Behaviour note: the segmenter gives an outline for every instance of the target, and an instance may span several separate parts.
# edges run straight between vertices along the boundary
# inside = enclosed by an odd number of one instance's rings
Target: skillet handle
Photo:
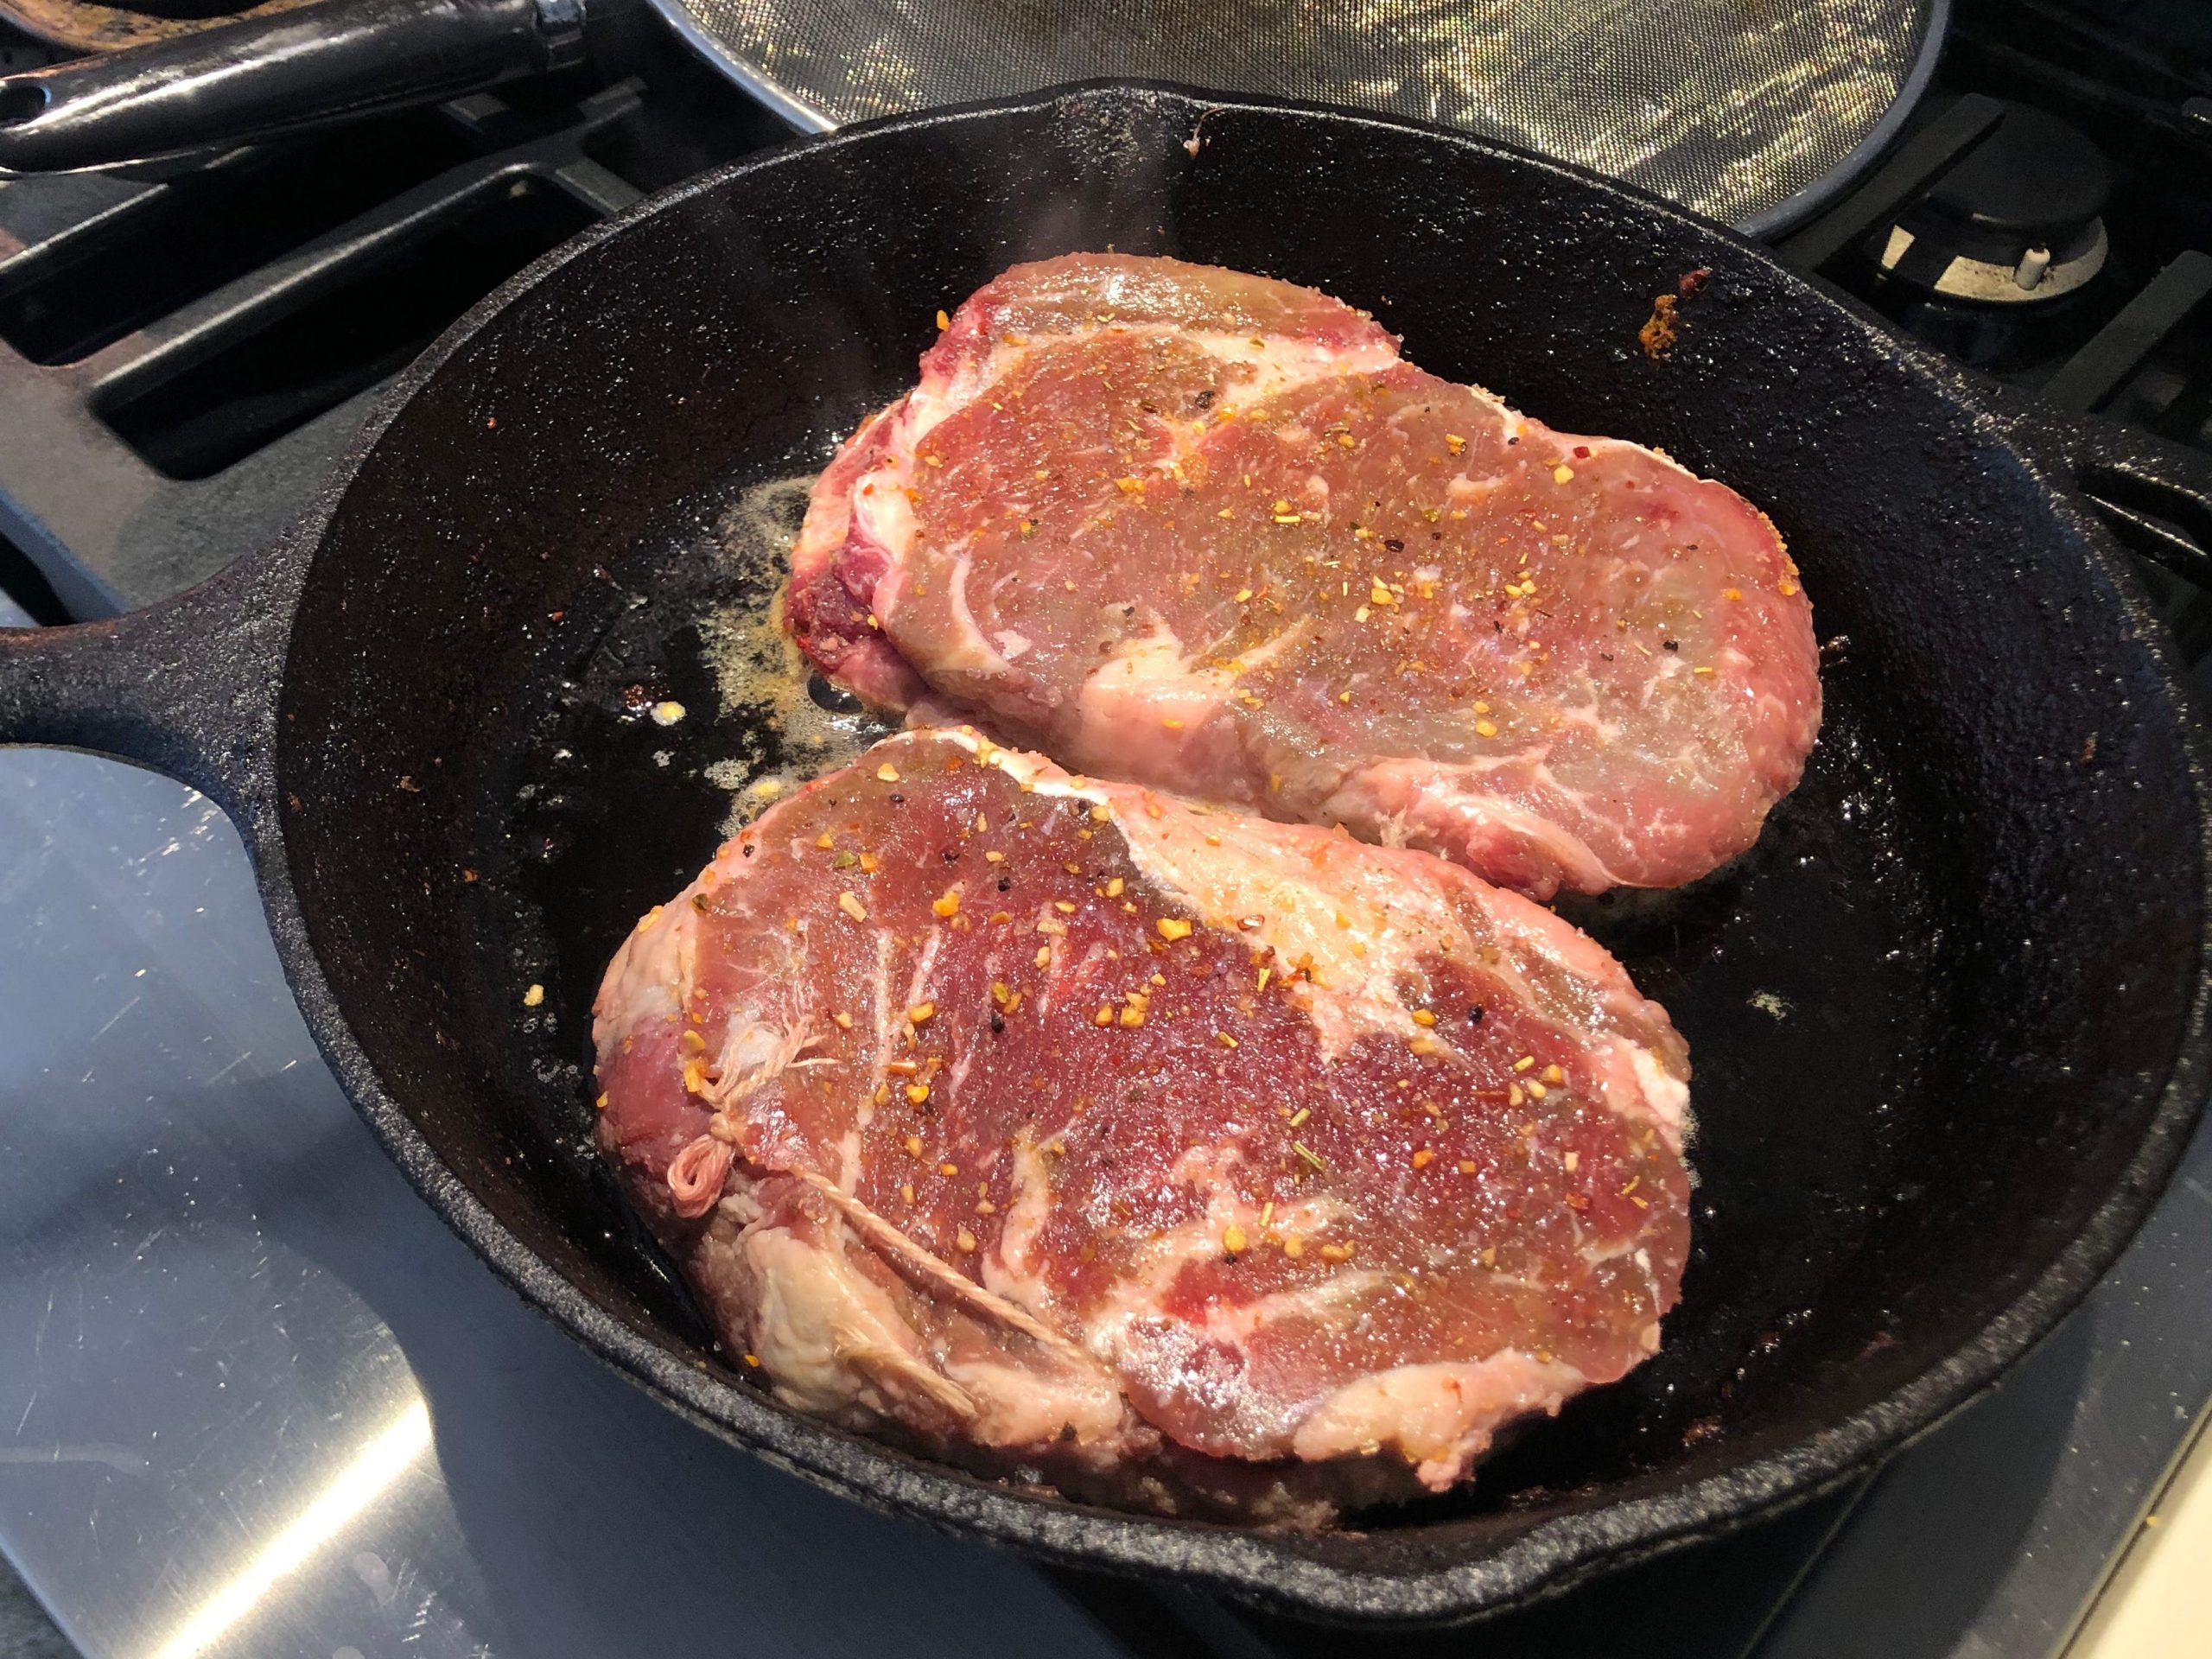
[[[373,111],[437,101],[478,91],[518,75],[568,67],[583,57],[583,0],[322,0],[317,3],[0,79],[0,173],[52,173],[150,160],[343,123]]]
[[[2212,457],[2097,416],[2076,416],[2068,435],[2072,469],[2078,488],[2116,537],[2133,550],[2201,588],[2212,589]]]
[[[2104,419],[2093,412],[2113,397],[2171,334],[2212,296],[2212,257],[2191,250],[2172,259],[2050,379],[2039,394],[2039,406],[2054,425],[2058,446],[2078,487],[2119,538],[2136,552],[2201,588],[2212,588],[2212,461],[2197,452]]]
[[[1978,373],[1967,383],[2018,448],[2063,478],[2128,549],[2200,588],[2212,589],[2212,456],[2097,415],[2080,412]]]
[[[139,611],[87,623],[47,628],[0,629],[0,743],[47,745],[79,749],[142,765],[199,788],[245,828],[264,808],[275,729],[276,690],[292,607],[283,579],[289,560],[249,557],[184,594]]]

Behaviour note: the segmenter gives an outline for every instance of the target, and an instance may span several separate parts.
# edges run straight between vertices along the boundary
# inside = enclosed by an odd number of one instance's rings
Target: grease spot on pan
[[[704,611],[697,621],[702,658],[714,677],[723,717],[737,717],[752,728],[779,734],[782,767],[772,775],[782,789],[763,792],[757,785],[767,781],[756,746],[708,764],[703,775],[732,798],[722,833],[733,835],[784,790],[846,764],[885,730],[853,698],[815,677],[783,627],[783,582],[814,476],[808,474],[770,480],[743,491],[721,515],[714,533],[716,555],[738,587],[733,597]]]

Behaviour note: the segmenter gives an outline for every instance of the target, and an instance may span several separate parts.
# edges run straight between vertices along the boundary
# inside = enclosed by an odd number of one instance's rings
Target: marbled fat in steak
[[[690,1281],[726,1344],[793,1407],[969,1464],[1109,1501],[1181,1512],[1319,1522],[1338,1506],[1452,1485],[1505,1425],[1624,1374],[1656,1348],[1688,1245],[1685,1047],[1602,948],[1537,906],[1427,855],[1185,804],[1137,786],[1091,782],[963,731],[904,734],[774,806],[626,940],[595,1004],[602,1152]]]
[[[788,620],[817,664],[878,707],[973,719],[1074,766],[1440,853],[1528,894],[1688,882],[1751,844],[1771,804],[1795,785],[1818,728],[1821,698],[1808,601],[1772,524],[1739,495],[1632,442],[1555,433],[1480,391],[1422,372],[1371,318],[1313,289],[1166,259],[1081,254],[1013,269],[969,299],[923,361],[919,385],[855,433],[820,480],[795,555]]]

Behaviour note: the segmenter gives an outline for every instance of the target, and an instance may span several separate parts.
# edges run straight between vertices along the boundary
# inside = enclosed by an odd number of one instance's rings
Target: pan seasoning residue
[[[781,628],[780,590],[813,474],[785,471],[690,503],[649,529],[591,594],[570,605],[568,630],[550,652],[537,739],[515,791],[509,839],[528,867],[563,888],[605,895],[573,944],[594,973],[639,912],[690,877],[718,843],[791,788],[846,763],[885,730],[853,702],[816,684]],[[572,900],[551,907],[563,916],[575,913]]]
[[[812,479],[810,475],[772,480],[744,491],[721,516],[716,533],[721,563],[740,585],[735,595],[703,611],[696,622],[702,658],[714,677],[724,720],[736,719],[753,737],[739,753],[706,762],[702,775],[733,798],[722,832],[733,835],[774,799],[809,779],[845,765],[885,731],[855,701],[813,677],[782,626],[783,580]],[[765,739],[776,738],[772,756]]]

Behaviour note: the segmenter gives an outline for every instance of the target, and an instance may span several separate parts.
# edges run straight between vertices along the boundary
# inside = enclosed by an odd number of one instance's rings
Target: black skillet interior
[[[1808,777],[1749,856],[1693,890],[1577,907],[1689,1036],[1697,1071],[1697,1250],[1659,1357],[1523,1435],[1464,1491],[1344,1533],[1211,1554],[1206,1529],[1066,1520],[1073,1507],[1040,1498],[987,1529],[1079,1558],[1168,1561],[1334,1613],[1465,1612],[1615,1547],[1748,1512],[1925,1421],[2053,1318],[2134,1218],[2120,1192],[2193,1037],[2203,876],[2189,738],[2125,584],[2073,514],[1940,379],[1733,238],[1613,188],[1473,143],[1382,123],[1121,90],[861,132],[719,175],[562,257],[478,313],[374,445],[338,503],[307,579],[283,686],[276,779],[292,880],[322,974],[369,1063],[445,1166],[524,1245],[626,1328],[703,1372],[691,1404],[758,1441],[762,1417],[626,1216],[589,1152],[588,999],[624,928],[689,878],[716,844],[734,779],[808,760],[804,742],[706,660],[772,585],[746,550],[860,416],[906,386],[935,315],[1014,259],[1081,247],[1160,251],[1287,276],[1374,309],[1426,368],[1485,385],[1557,427],[1633,436],[1739,487],[1773,514],[1802,563],[1827,652],[1827,723]],[[779,1449],[894,1506],[957,1481],[792,1424]],[[1698,267],[1713,272],[1665,361],[1637,349],[1652,299]],[[2096,1243],[2016,1308],[2106,1206]],[[638,712],[666,698],[688,709],[673,727]],[[1489,1577],[1477,1564],[1537,1536]]]

